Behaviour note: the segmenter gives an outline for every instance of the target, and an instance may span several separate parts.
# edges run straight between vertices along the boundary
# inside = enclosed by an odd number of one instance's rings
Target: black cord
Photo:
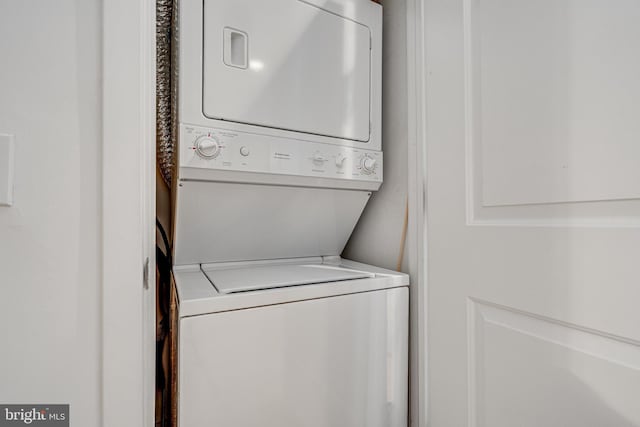
[[[158,325],[158,333],[156,339],[156,381],[157,387],[161,390],[160,397],[161,400],[160,425],[164,427],[169,424],[169,410],[167,397],[170,392],[167,377],[168,373],[164,372],[163,359],[162,358],[169,334],[170,312],[170,291],[172,260],[172,249],[165,230],[158,218],[156,218],[156,225],[164,244],[165,252],[163,252],[159,245],[156,245],[156,262],[158,275],[157,294],[158,304],[161,320]]]
[[[156,225],[160,233],[165,247],[166,255],[169,259],[169,261],[171,261],[171,257],[172,249],[168,239],[167,234],[164,228],[158,218],[156,218]]]

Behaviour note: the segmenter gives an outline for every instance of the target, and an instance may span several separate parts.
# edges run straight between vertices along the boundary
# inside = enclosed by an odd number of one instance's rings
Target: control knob
[[[315,164],[318,166],[322,166],[326,160],[324,156],[323,155],[319,153],[315,153],[312,159],[314,164]]]
[[[375,159],[367,155],[365,155],[361,160],[361,167],[364,173],[370,174],[374,172],[375,172],[376,165],[377,163]]]
[[[196,152],[203,158],[211,159],[215,158],[220,154],[221,148],[217,138],[210,136],[202,136],[196,140],[195,145]]]

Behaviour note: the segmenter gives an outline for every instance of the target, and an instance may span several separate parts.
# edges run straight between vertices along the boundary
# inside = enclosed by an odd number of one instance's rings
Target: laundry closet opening
[[[157,331],[156,424],[161,426],[238,425],[292,426],[302,424],[317,427],[341,426],[402,427],[408,426],[409,277],[406,273],[407,180],[406,1],[336,0],[227,0],[223,1],[157,0]]]

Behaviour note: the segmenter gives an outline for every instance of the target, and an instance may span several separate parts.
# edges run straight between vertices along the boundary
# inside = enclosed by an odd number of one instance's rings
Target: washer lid
[[[285,265],[263,266],[223,269],[216,269],[203,267],[203,271],[218,291],[223,294],[285,287],[301,285],[314,284],[375,277],[373,273],[320,264],[307,264],[305,265]]]

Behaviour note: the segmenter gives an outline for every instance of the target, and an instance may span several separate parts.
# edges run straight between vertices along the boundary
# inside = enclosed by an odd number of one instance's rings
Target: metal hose
[[[157,18],[156,27],[157,80],[156,87],[156,103],[157,113],[156,124],[157,146],[157,163],[163,179],[170,187],[174,168],[175,138],[172,121],[173,97],[172,45],[173,37],[172,25],[174,12],[173,0],[156,0],[156,14]]]

